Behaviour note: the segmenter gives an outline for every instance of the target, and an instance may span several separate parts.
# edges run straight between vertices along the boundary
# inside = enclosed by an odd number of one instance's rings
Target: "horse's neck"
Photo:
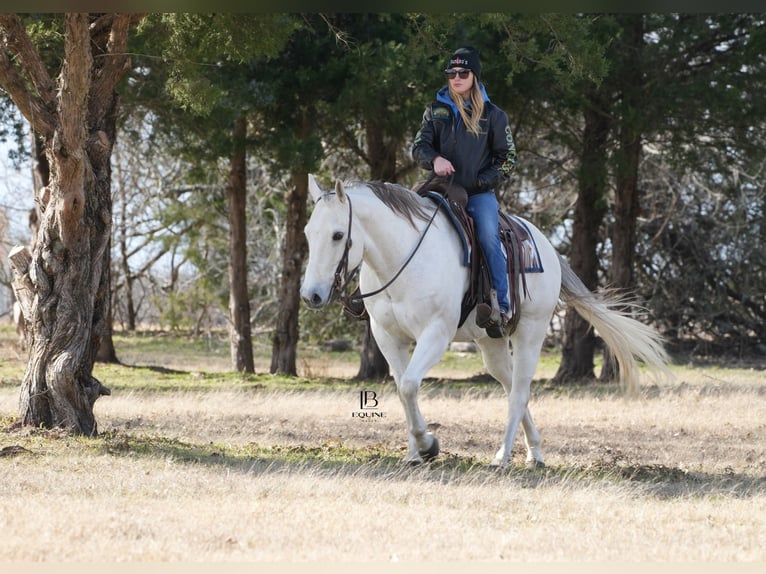
[[[420,228],[425,226],[426,222],[416,219],[418,229],[412,225],[407,218],[395,213],[381,202],[372,192],[362,191],[351,196],[354,214],[363,228],[365,235],[363,261],[368,268],[381,278],[385,278],[397,271],[414,247],[421,234]]]

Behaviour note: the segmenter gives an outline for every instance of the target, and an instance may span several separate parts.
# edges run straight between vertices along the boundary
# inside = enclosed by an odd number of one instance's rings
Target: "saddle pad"
[[[451,208],[446,198],[440,193],[433,191],[427,191],[422,194],[431,199],[441,206],[450,219],[453,226],[457,232],[463,246],[463,252],[464,254],[462,262],[463,266],[470,267],[471,263],[470,258],[470,247],[464,231],[463,227]]]
[[[538,248],[530,230],[524,221],[517,216],[506,214],[506,217],[518,226],[522,227],[525,233],[517,233],[522,252],[521,255],[525,273],[543,273],[544,271]],[[515,232],[519,231],[517,227]]]

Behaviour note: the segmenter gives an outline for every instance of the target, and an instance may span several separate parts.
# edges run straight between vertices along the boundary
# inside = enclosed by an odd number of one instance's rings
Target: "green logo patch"
[[[448,108],[444,107],[433,107],[433,119],[449,119],[450,115]]]

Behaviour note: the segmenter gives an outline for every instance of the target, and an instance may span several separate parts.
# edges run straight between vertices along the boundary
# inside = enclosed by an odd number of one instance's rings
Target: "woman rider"
[[[454,182],[464,187],[468,195],[467,211],[474,221],[478,240],[488,265],[493,289],[496,293],[500,316],[486,305],[477,307],[477,325],[488,330],[490,336],[502,336],[509,319],[509,308],[507,264],[498,233],[498,204],[494,188],[501,180],[513,172],[516,162],[515,146],[506,112],[491,102],[480,79],[481,68],[478,50],[472,47],[465,47],[457,50],[450,56],[445,73],[449,83],[437,92],[436,99],[426,107],[420,129],[416,135],[412,150],[413,159],[424,169],[432,170],[436,175],[452,177]]]

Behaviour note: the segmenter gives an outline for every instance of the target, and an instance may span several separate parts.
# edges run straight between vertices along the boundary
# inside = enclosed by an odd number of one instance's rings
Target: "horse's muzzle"
[[[312,309],[320,309],[326,306],[330,302],[330,297],[324,296],[317,290],[303,289],[301,291],[301,298],[308,307]]]

